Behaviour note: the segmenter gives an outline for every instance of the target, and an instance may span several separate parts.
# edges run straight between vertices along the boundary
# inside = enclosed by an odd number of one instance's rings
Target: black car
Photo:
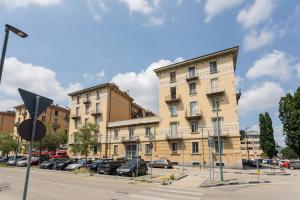
[[[130,160],[117,169],[117,175],[121,176],[125,175],[126,176],[131,176],[146,175],[148,172],[148,168],[146,162],[142,159],[137,159],[139,160],[133,159],[131,160]]]
[[[114,159],[100,159],[102,160],[97,160],[93,162],[93,163],[89,165],[90,170],[97,171],[99,165],[103,162],[111,161]]]
[[[97,173],[102,174],[108,175],[112,175],[116,174],[118,168],[122,166],[123,163],[124,165],[124,161],[118,160],[119,161],[109,160],[105,162],[101,162],[98,166],[97,171]]]
[[[60,159],[58,159],[52,158],[52,159],[45,161],[41,163],[40,168],[45,169],[52,169],[54,165],[60,161]]]
[[[67,165],[72,164],[78,161],[78,159],[62,159],[54,163],[53,167],[52,168],[52,169],[57,170],[64,170]]]

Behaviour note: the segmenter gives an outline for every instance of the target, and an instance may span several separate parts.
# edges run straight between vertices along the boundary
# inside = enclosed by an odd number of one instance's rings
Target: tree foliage
[[[295,159],[299,156],[294,152],[294,150],[289,147],[286,147],[281,151],[283,158],[290,159]]]
[[[280,98],[279,107],[279,117],[283,125],[283,131],[285,135],[285,141],[287,146],[290,147],[297,155],[299,159],[300,155],[300,87],[298,87],[297,91],[292,96],[289,92],[286,96]]]
[[[259,116],[260,137],[260,144],[261,148],[266,155],[270,158],[271,158],[276,155],[277,151],[276,150],[276,145],[274,137],[274,131],[272,125],[272,121],[270,117],[268,112],[264,113],[261,113]]]
[[[0,150],[2,153],[2,155],[4,155],[8,156],[10,152],[15,151],[16,151],[17,147],[17,141],[14,137],[13,134],[9,133],[1,133],[0,136]]]
[[[80,128],[79,132],[75,132],[73,133],[74,137],[74,142],[71,151],[75,154],[80,154],[85,156],[85,160],[87,161],[87,157],[90,152],[97,143],[97,136],[96,134],[98,129],[96,125],[89,123],[81,128]]]

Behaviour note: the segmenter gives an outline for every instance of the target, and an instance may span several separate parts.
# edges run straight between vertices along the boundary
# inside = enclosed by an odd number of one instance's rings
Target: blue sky
[[[299,85],[300,71],[299,50],[300,40],[299,36],[300,30],[300,6],[299,1],[293,0],[286,1],[274,0],[233,0],[229,1],[207,0],[8,0],[0,0],[0,24],[3,28],[6,23],[16,26],[29,34],[28,38],[22,39],[10,33],[3,76],[0,88],[0,109],[5,110],[21,102],[16,88],[20,87],[46,95],[52,98],[61,105],[69,105],[69,99],[66,95],[67,92],[108,81],[112,81],[135,97],[135,101],[157,112],[157,80],[152,70],[157,67],[237,45],[240,46],[236,75],[238,80],[237,88],[242,88],[243,94],[239,104],[240,118],[240,128],[250,127],[257,130],[258,113],[267,111],[271,114],[278,144],[283,144],[281,124],[278,118],[278,103],[280,96],[295,90]],[[0,42],[3,42],[4,30]]]

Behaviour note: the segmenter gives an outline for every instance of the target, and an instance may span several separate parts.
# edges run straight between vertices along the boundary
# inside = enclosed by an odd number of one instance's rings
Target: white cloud
[[[164,18],[162,17],[154,17],[152,16],[150,17],[148,22],[144,23],[145,26],[153,27],[154,26],[162,26],[164,23]]]
[[[176,2],[176,6],[181,6],[181,5],[183,1],[184,0],[177,0]]]
[[[90,82],[99,81],[103,81],[105,77],[105,72],[103,69],[101,72],[94,74],[90,74],[84,73],[83,76],[85,82]]]
[[[258,78],[264,76],[270,76],[274,78],[277,78],[284,81],[284,80],[288,80],[291,75],[293,68],[291,62],[294,60],[284,52],[276,50],[272,51],[274,52],[265,55],[254,63],[254,65],[250,68],[246,74],[247,79],[253,79]]]
[[[7,8],[12,8],[27,7],[33,5],[42,6],[46,7],[47,6],[53,6],[61,4],[64,1],[62,0],[0,0],[0,4],[4,4]]]
[[[240,100],[239,103],[238,107],[240,114],[244,115],[245,114],[252,111],[260,111],[262,112],[269,108],[278,106],[279,101],[281,97],[285,94],[283,89],[280,85],[280,84],[273,82],[266,82],[261,85],[257,87],[254,87],[247,91],[243,92]]]
[[[17,90],[18,88],[22,88],[26,90],[34,92],[53,99],[56,102],[65,104],[69,102],[70,99],[67,95],[67,93],[81,88],[81,85],[78,83],[71,84],[65,89],[56,78],[55,72],[45,67],[41,66],[35,66],[31,64],[27,63],[23,63],[16,58],[12,57],[5,60],[5,61],[2,79],[0,87],[0,92],[1,100],[0,109],[6,108],[8,104],[10,107],[12,103],[14,104],[17,102],[21,103],[18,91]],[[3,103],[5,102],[13,102],[10,104]]]
[[[246,6],[246,8],[242,9],[240,12],[237,17],[237,21],[245,28],[251,28],[265,21],[270,18],[274,9],[276,5],[277,0],[255,0],[255,2],[250,6]]]
[[[298,63],[295,67],[298,75],[300,78],[300,63]]]
[[[149,1],[143,0],[119,0],[120,2],[125,4],[129,9],[130,12],[137,12],[143,14],[150,14],[153,10],[153,9],[149,3],[147,2]],[[158,2],[157,0],[156,2]]]
[[[205,4],[204,10],[206,15],[205,22],[210,22],[212,18],[220,14],[224,11],[230,9],[243,3],[245,1],[243,0],[232,0],[228,1],[222,0],[207,0]]]
[[[241,88],[241,87],[245,80],[242,76],[237,75],[235,79],[236,83],[235,84],[237,88]]]
[[[94,19],[99,22],[101,22],[103,15],[108,12],[108,9],[104,3],[103,0],[87,0],[88,6],[92,14]]]
[[[245,36],[243,43],[245,50],[248,51],[258,49],[268,45],[272,43],[275,38],[276,37],[274,32],[271,30],[261,30],[260,32],[254,31],[252,31]]]
[[[162,59],[149,65],[145,71],[143,70],[138,73],[130,72],[123,74],[120,73],[114,76],[111,81],[119,86],[123,90],[129,90],[129,94],[134,98],[136,102],[146,108],[150,108],[154,112],[158,112],[158,79],[156,75],[153,70],[159,67],[165,66],[173,63],[182,61],[182,58],[178,58],[173,61]]]

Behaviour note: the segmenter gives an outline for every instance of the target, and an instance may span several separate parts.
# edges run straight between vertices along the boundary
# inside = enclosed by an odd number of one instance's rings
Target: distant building
[[[260,135],[258,131],[251,130],[247,130],[247,133],[245,130],[241,130],[243,131],[240,131],[241,137],[241,146],[242,158],[245,159],[257,159],[261,158],[261,155],[263,152],[260,147]]]
[[[0,134],[3,133],[13,133],[14,129],[15,121],[15,114],[16,116],[15,112],[11,111],[0,111]]]

